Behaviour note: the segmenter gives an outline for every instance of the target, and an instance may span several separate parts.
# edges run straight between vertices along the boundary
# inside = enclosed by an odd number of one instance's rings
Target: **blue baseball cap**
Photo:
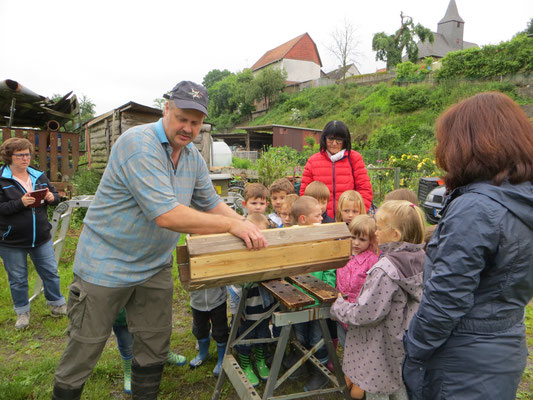
[[[176,106],[181,109],[194,109],[204,113],[207,117],[208,94],[206,88],[199,84],[189,81],[181,81],[171,90],[170,94],[164,94],[163,97],[169,100],[173,100]]]

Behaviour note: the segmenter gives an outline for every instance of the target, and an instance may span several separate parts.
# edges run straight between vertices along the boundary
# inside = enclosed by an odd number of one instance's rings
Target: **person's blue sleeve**
[[[417,312],[412,320],[404,338],[404,344],[407,357],[416,362],[422,362],[429,359],[435,351],[445,343],[461,318],[469,312],[474,304],[474,293],[480,282],[481,274],[497,250],[500,230],[496,208],[485,202],[479,201],[479,196],[466,194],[454,200],[438,227],[438,241],[428,249],[425,270],[431,273],[425,283],[422,300]]]

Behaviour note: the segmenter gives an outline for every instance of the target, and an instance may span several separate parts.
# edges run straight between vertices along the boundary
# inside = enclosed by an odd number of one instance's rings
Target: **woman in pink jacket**
[[[367,212],[371,205],[373,196],[371,184],[362,156],[357,152],[351,149],[351,138],[349,130],[345,123],[336,119],[327,123],[322,132],[320,140],[320,151],[310,157],[305,166],[300,189],[300,195],[304,195],[305,189],[310,182],[317,181],[323,182],[328,188],[331,194],[326,211],[330,217],[334,217],[338,200],[341,194],[347,190],[356,190],[363,196]]]

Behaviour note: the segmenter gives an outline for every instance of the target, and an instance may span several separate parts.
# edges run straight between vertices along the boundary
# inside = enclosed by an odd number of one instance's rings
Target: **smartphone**
[[[32,204],[27,206],[29,207],[27,208],[33,208],[38,207],[44,204],[45,200],[44,199],[48,190],[49,189],[41,189],[28,193],[31,197],[35,198],[36,201]]]

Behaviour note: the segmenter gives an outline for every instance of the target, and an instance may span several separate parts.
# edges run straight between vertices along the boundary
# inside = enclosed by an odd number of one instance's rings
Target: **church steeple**
[[[463,42],[464,20],[460,17],[458,12],[457,7],[455,0],[450,0],[445,16],[439,21],[438,26],[437,33],[442,34],[448,43],[452,48],[459,49],[463,49]]]
[[[464,23],[464,20],[460,17],[458,12],[457,7],[455,0],[450,0],[445,16],[440,20],[438,24],[446,23],[447,22],[454,21]]]

